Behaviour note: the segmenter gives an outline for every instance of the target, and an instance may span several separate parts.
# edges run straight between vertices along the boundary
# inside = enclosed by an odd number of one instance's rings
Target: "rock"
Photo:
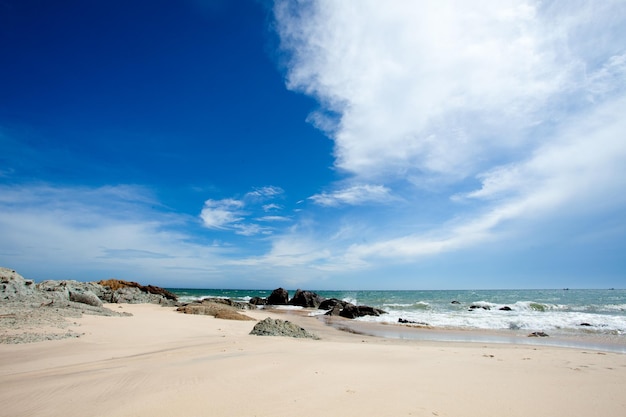
[[[378,316],[382,314],[386,314],[386,312],[382,310],[373,307],[367,306],[357,306],[347,303],[338,315],[347,318],[353,319],[358,317],[369,316]]]
[[[103,303],[93,292],[88,290],[83,292],[75,291],[69,291],[69,300],[75,302],[81,303],[96,307],[102,307]]]
[[[422,322],[413,321],[401,318],[399,318],[398,321],[398,323],[404,324],[408,324],[417,325],[415,326],[409,326],[411,327],[428,328],[432,328],[428,323]]]
[[[290,305],[299,306],[307,308],[318,308],[321,303],[324,299],[317,294],[313,292],[309,291],[305,291],[298,289],[291,300],[289,302]]]
[[[251,335],[266,336],[282,336],[298,338],[306,338],[319,339],[319,337],[311,333],[291,322],[278,319],[272,319],[268,317],[256,324],[250,333]]]
[[[177,311],[187,314],[209,315],[220,319],[246,321],[254,321],[255,319],[240,313],[237,308],[223,303],[212,301],[203,300],[203,303],[192,303],[178,308]]]
[[[528,337],[549,337],[549,335],[543,332],[533,332],[528,335]]]
[[[322,301],[318,307],[318,309],[327,310],[332,310],[335,306],[339,305],[342,309],[347,303],[348,302],[334,298],[330,298],[332,299],[326,299]]]
[[[256,297],[252,297],[248,303],[254,306],[262,305],[266,305],[267,304],[267,300],[266,298]]]
[[[332,316],[339,316],[341,312],[343,309],[343,305],[341,304],[335,304],[330,310],[325,313],[325,315]]]
[[[579,326],[585,326],[587,327],[592,326],[590,323],[584,322],[579,324],[581,325]]]
[[[472,311],[476,309],[490,310],[490,308],[489,306],[471,305],[468,311]]]
[[[289,298],[288,291],[282,288],[280,288],[273,290],[273,291],[267,300],[267,304],[272,305],[287,305]]]
[[[239,310],[248,310],[254,307],[248,302],[235,301],[231,299],[225,298],[206,298],[198,302],[201,304],[208,304],[212,303],[221,304],[233,307]]]
[[[11,269],[0,267],[0,299],[5,300],[18,300],[31,297],[35,294],[35,286],[33,280],[27,280],[15,271]]]
[[[177,297],[170,292],[160,287],[150,285],[146,286],[141,285],[135,282],[126,281],[114,279],[110,279],[97,282],[102,288],[101,294],[97,294],[103,301],[111,303],[127,303],[131,304],[150,303],[172,306],[177,305]]]
[[[498,309],[501,311],[512,311],[512,310],[509,306],[505,306]]]

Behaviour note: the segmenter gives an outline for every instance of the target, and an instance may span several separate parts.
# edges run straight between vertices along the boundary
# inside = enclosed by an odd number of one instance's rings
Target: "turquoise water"
[[[601,290],[559,289],[555,290],[474,290],[408,291],[316,291],[321,297],[342,299],[358,305],[370,305],[384,310],[388,313],[377,317],[365,317],[357,320],[376,322],[397,323],[400,318],[443,329],[466,329],[507,330],[523,332],[542,331],[561,334],[590,334],[623,336],[626,344],[626,290]],[[223,297],[246,302],[252,297],[267,297],[271,294],[270,290],[169,289],[179,296],[181,301],[190,301],[208,297]],[[511,311],[499,310],[507,306]],[[290,290],[290,297],[296,291]]]

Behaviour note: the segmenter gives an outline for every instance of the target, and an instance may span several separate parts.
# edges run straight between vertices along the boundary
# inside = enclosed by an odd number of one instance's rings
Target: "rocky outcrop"
[[[0,267],[0,300],[18,300],[35,296],[36,287],[33,280],[28,280],[23,277],[14,270],[6,268]]]
[[[289,298],[288,291],[282,288],[278,288],[278,289],[273,290],[267,300],[267,304],[272,305],[287,305],[289,300]]]
[[[319,296],[317,293],[309,291],[305,291],[298,289],[291,300],[289,302],[290,305],[303,307],[306,308],[318,308],[325,298]]]
[[[96,283],[92,282],[81,282],[73,280],[46,280],[36,284],[31,280],[25,279],[12,269],[0,268],[0,299],[10,301],[20,301],[34,303],[67,303],[72,302],[97,307],[102,307],[103,303],[153,303],[171,306],[176,305],[177,297],[170,292],[162,288],[150,285],[146,286],[133,282],[118,280],[107,280]]]
[[[319,339],[319,337],[311,333],[291,322],[278,319],[272,319],[268,317],[256,324],[250,333],[251,335],[266,336],[281,336],[299,338],[304,338]]]
[[[97,282],[103,288],[98,296],[104,301],[111,303],[126,303],[133,304],[152,303],[172,306],[176,305],[177,297],[172,293],[160,287],[150,285],[146,286],[141,285],[135,282],[114,279],[110,279]]]

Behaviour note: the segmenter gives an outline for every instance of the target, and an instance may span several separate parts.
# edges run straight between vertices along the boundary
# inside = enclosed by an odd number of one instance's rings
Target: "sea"
[[[357,318],[356,322],[395,324],[394,329],[401,329],[402,323],[407,327],[429,328],[448,331],[437,333],[436,339],[459,338],[464,339],[465,330],[481,331],[485,334],[490,334],[490,341],[510,341],[508,337],[525,336],[539,331],[559,340],[580,340],[613,345],[617,351],[626,352],[626,289],[544,289],[526,290],[465,290],[383,291],[313,291],[322,297],[341,299],[357,305],[366,305],[384,310],[387,314]],[[213,297],[228,298],[239,301],[247,301],[254,297],[267,298],[272,290],[242,290],[188,289],[172,288],[173,292],[184,302]],[[425,333],[393,331],[388,326],[378,333],[384,337],[423,338]],[[323,315],[324,311],[309,311],[309,315]],[[291,290],[288,294],[292,295],[296,292]]]

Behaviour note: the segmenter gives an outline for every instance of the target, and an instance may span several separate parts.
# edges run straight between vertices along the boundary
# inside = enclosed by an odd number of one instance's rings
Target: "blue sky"
[[[622,1],[335,1],[169,0],[147,1],[67,1],[3,0],[0,9],[0,264],[33,279],[97,280],[112,277],[171,287],[232,288],[389,289],[626,287],[626,3]]]

